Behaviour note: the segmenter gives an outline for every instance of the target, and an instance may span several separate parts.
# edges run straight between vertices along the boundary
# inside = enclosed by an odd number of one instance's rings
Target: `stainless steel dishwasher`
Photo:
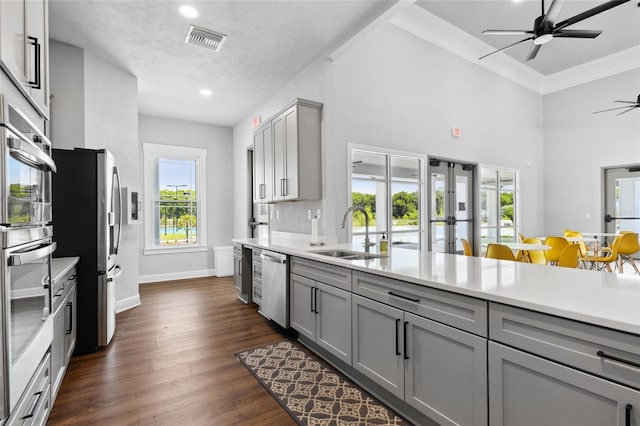
[[[262,303],[259,312],[264,316],[270,319],[285,328],[289,327],[288,296],[288,256],[279,253],[263,250],[260,256],[262,260]]]

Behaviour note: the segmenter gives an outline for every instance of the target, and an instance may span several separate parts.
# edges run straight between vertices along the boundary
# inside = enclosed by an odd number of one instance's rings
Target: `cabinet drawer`
[[[291,265],[290,272],[306,277],[310,279],[334,286],[347,291],[351,291],[351,270],[349,269],[324,263],[296,257],[291,257]]]
[[[361,295],[421,316],[485,337],[487,336],[487,303],[481,300],[436,289],[357,271],[353,271],[353,292]]]
[[[256,277],[261,278],[262,276],[262,263],[255,260],[254,260],[252,264],[253,272],[253,276],[255,280]]]
[[[262,254],[262,249],[253,248],[252,251],[253,252],[252,257],[253,261],[258,263],[262,263],[262,262],[260,255]]]
[[[592,325],[495,303],[489,303],[489,335],[491,339],[564,364],[640,389],[640,337]]]
[[[45,418],[50,408],[50,386],[51,382],[50,365],[50,354],[47,352],[46,356],[42,360],[35,373],[7,422],[6,426],[20,425],[43,424],[41,423],[36,423],[36,420]]]

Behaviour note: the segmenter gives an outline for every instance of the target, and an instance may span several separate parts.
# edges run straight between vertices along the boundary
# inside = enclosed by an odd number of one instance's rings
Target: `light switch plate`
[[[321,209],[318,208],[316,211],[316,218],[319,219],[321,218]]]

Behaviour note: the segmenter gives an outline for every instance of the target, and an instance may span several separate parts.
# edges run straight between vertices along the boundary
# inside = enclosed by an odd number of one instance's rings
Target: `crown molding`
[[[640,69],[640,46],[635,46],[607,56],[549,75],[544,78],[541,93],[544,95],[607,77],[616,74],[636,69]]]
[[[498,54],[479,61],[479,57],[496,48],[478,39],[415,4],[388,20],[390,23],[414,35],[531,90],[543,95],[551,93],[640,67],[640,46],[633,47],[550,75],[545,76],[507,55]]]

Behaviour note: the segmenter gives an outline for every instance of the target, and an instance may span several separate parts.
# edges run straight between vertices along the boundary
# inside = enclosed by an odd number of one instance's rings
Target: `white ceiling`
[[[548,75],[640,45],[640,10],[637,0],[633,0],[580,22],[567,29],[603,30],[602,34],[594,39],[579,39],[557,38],[542,47],[536,58],[530,61],[525,61],[532,42],[527,42],[503,52],[544,75]],[[495,36],[483,35],[482,31],[489,29],[522,30],[532,30],[536,18],[541,15],[541,0],[418,0],[417,5],[479,39],[498,49],[525,38],[524,36]],[[606,2],[606,0],[567,0],[561,11],[557,21],[566,19]],[[546,0],[544,8],[548,10],[551,0]],[[483,53],[491,53],[490,49]]]
[[[50,0],[50,32],[52,38],[80,47],[125,69],[137,77],[140,113],[229,126],[233,126],[282,87],[316,58],[330,53],[392,7],[396,1],[363,0],[355,1],[300,0],[292,1],[144,1],[140,0],[92,1]],[[524,62],[530,42],[504,52],[543,75],[547,75],[636,46],[640,46],[640,9],[634,0],[570,27],[574,29],[599,29],[605,32],[593,40],[555,39],[543,46],[536,59]],[[535,18],[540,15],[540,2],[527,0],[418,0],[416,5],[498,49],[523,37],[517,36],[482,36],[483,29],[531,29]],[[216,52],[183,43],[191,23],[229,35],[220,51]],[[558,18],[564,19],[591,8],[605,1],[568,0]],[[201,14],[197,19],[187,19],[177,13],[178,6],[185,3],[195,6]],[[198,93],[201,88],[209,88],[214,94],[206,99]]]
[[[382,1],[140,1],[85,1],[49,0],[50,34],[52,38],[80,47],[121,67],[137,76],[139,109],[141,113],[228,126],[232,126],[284,85],[327,49],[335,48],[355,31],[362,28],[387,9],[394,2]],[[184,43],[190,23],[228,35],[220,51],[216,52]],[[178,14],[178,7],[186,2],[201,12],[197,19],[187,19]],[[198,93],[201,88],[209,88],[214,94],[206,99]]]

